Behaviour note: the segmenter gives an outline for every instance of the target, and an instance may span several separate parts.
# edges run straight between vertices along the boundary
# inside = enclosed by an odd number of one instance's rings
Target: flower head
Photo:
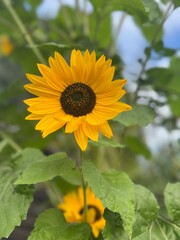
[[[98,141],[99,132],[109,138],[112,138],[112,131],[107,121],[117,116],[119,113],[132,109],[129,105],[118,101],[125,93],[124,89],[121,88],[126,84],[126,80],[120,80],[112,81],[115,68],[111,64],[111,59],[106,60],[105,56],[103,55],[96,61],[96,54],[93,50],[92,54],[87,49],[83,55],[79,50],[72,50],[70,61],[70,66],[59,53],[55,52],[55,58],[49,57],[49,67],[43,64],[38,64],[38,68],[42,76],[27,74],[27,77],[33,84],[26,84],[25,88],[30,92],[38,97],[25,100],[25,104],[29,105],[28,111],[32,113],[25,118],[29,120],[39,120],[36,129],[41,131],[43,137],[65,126],[65,133],[74,133],[75,138],[79,146],[83,151],[87,148],[88,138],[94,141]]]
[[[10,38],[6,35],[1,35],[0,38],[0,52],[5,56],[9,56],[13,50],[13,47],[14,49],[12,42],[11,44]]]
[[[58,205],[58,208],[62,210],[64,212],[64,216],[67,222],[72,223],[78,223],[85,222],[85,221],[89,223],[92,229],[92,232],[95,237],[98,237],[101,230],[103,230],[105,225],[105,219],[103,218],[104,208],[100,200],[97,198],[95,196],[91,189],[89,188],[86,189],[87,210],[87,217],[85,220],[85,216],[83,212],[84,208],[83,188],[79,188],[77,192],[73,192],[69,193],[65,196],[64,197],[64,201]]]

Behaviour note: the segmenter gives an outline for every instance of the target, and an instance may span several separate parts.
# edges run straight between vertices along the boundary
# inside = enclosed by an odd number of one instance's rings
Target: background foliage
[[[116,68],[115,78],[124,78],[124,71],[128,66],[123,62],[123,58],[117,49],[117,37],[121,32],[126,16],[131,15],[134,21],[142,32],[148,43],[144,50],[144,57],[136,60],[140,67],[133,77],[135,82],[130,78],[127,88],[127,95],[123,100],[133,106],[133,110],[118,116],[111,122],[114,134],[113,142],[102,138],[98,143],[90,142],[88,150],[85,154],[85,158],[90,161],[85,162],[83,166],[83,173],[88,183],[106,207],[105,216],[107,224],[99,239],[128,239],[132,232],[132,239],[138,240],[145,239],[167,239],[176,240],[180,238],[180,207],[179,202],[180,196],[180,186],[177,182],[180,178],[180,155],[178,139],[171,141],[171,136],[180,126],[179,118],[180,114],[180,60],[177,49],[166,48],[163,43],[163,26],[171,11],[180,8],[180,1],[174,0],[161,0],[168,8],[164,12],[154,0],[97,0],[90,0],[93,11],[88,13],[81,6],[79,1],[77,0],[74,8],[63,4],[54,18],[39,18],[36,11],[41,1],[25,0],[15,1],[2,0],[0,4],[0,138],[0,223],[0,238],[9,236],[14,227],[20,224],[22,219],[26,218],[27,211],[33,198],[34,187],[30,184],[39,183],[53,179],[50,183],[60,189],[63,194],[80,185],[80,174],[73,160],[79,158],[74,138],[59,131],[42,140],[41,134],[34,130],[35,123],[23,120],[27,114],[23,99],[30,97],[23,87],[27,80],[24,73],[38,74],[36,63],[41,62],[47,63],[48,57],[58,51],[68,60],[72,48],[96,50],[98,56],[105,54],[107,58],[111,58]],[[69,227],[57,209],[49,209],[41,214],[38,218],[34,230],[29,238],[30,240],[42,238],[43,234],[47,234],[47,240],[51,238],[52,234],[57,234],[55,239],[71,239],[75,231],[77,234],[76,239],[89,239],[85,233],[91,232],[87,224]],[[168,134],[168,142],[159,148],[155,146],[156,151],[151,150],[148,140],[149,128],[154,134],[154,145],[158,144],[155,133],[159,128],[164,129]],[[160,60],[168,56],[169,64],[168,68],[155,66],[148,68],[148,64],[155,54]],[[123,15],[118,21],[118,28],[116,33],[113,32],[112,18],[111,14],[115,11],[123,11]],[[61,197],[46,186],[52,204],[57,204]],[[57,230],[60,226],[70,234],[58,238],[59,234]],[[47,231],[47,227],[54,221],[59,223],[54,230]],[[104,197],[106,191],[111,191],[111,196],[114,202]],[[116,183],[121,186],[122,181],[123,183],[118,192],[114,195]],[[167,106],[170,110],[170,114],[166,116],[163,111]],[[135,204],[135,223],[133,224],[134,202]],[[128,88],[131,84],[136,86],[133,91]],[[21,20],[20,28],[16,16]],[[93,179],[99,179],[99,185]],[[51,215],[52,222],[47,221]],[[51,169],[48,173],[45,169]],[[132,181],[137,185],[133,186]],[[135,197],[133,193],[135,187]]]

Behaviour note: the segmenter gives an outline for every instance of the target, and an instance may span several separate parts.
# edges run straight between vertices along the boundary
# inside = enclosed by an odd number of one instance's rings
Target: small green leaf
[[[169,94],[168,97],[168,101],[171,109],[174,116],[180,117],[180,107],[179,109],[180,103],[180,96],[176,94]]]
[[[27,168],[14,184],[33,184],[50,180],[57,176],[59,176],[63,178],[68,181],[72,181],[71,178],[71,174],[74,174],[74,171],[76,171],[75,166],[75,162],[69,158],[67,156],[65,153],[58,153],[45,157],[39,161],[34,162],[27,167]]]
[[[132,110],[127,112],[124,112],[120,114],[115,118],[113,120],[118,122],[128,127],[129,126],[138,125],[142,127],[144,127],[148,125],[148,124],[152,122],[155,116],[154,110],[149,107],[144,105],[134,105],[136,106],[132,106]]]
[[[152,22],[159,20],[161,15],[162,15],[162,14],[159,8],[157,3],[153,0],[141,0],[144,5],[145,9],[146,12],[148,13],[149,21]]]
[[[123,227],[123,223],[122,219],[118,213],[111,212],[110,210],[106,208],[104,213],[104,217],[106,220],[106,224],[102,234],[105,240],[111,240],[118,239],[129,240],[129,238]]]
[[[124,229],[131,235],[132,227],[134,216],[134,191],[133,184],[129,178],[125,173],[114,170],[109,170],[105,172],[100,173],[96,167],[92,162],[88,161],[84,161],[82,167],[83,175],[88,184],[92,189],[96,196],[102,201],[103,205],[112,211],[120,214],[122,218],[123,222]]]
[[[133,151],[138,154],[142,155],[147,159],[151,159],[152,155],[151,156],[151,152],[147,146],[141,141],[136,137],[133,137],[127,136],[125,142],[126,142],[126,146],[130,148]]]
[[[165,194],[165,202],[168,212],[169,216],[171,216],[173,220],[174,221],[180,226],[180,182],[176,183],[168,183],[168,184],[165,189],[164,196]]]
[[[157,201],[152,193],[147,189],[142,186],[138,185],[136,185],[134,186],[135,190],[135,222],[133,228],[133,237],[139,236],[150,229],[151,225],[156,218],[157,218],[158,214],[159,207]]]
[[[116,141],[112,139],[105,138],[101,138],[97,141],[99,142],[90,141],[90,144],[97,147],[103,146],[105,147],[122,148],[125,146]]]
[[[61,211],[57,209],[49,209],[44,212],[40,214],[37,220],[36,219],[35,227],[28,239],[29,240],[78,240],[82,239],[84,240],[88,240],[91,230],[90,226],[86,223],[78,224],[70,224],[66,222],[63,215]]]

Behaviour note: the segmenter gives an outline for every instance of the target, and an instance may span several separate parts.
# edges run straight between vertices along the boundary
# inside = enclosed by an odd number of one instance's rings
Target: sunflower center
[[[87,85],[83,83],[79,83],[79,82],[68,86],[62,93],[60,98],[60,102],[63,109],[66,114],[68,114],[72,115],[76,117],[82,116],[92,112],[96,102],[96,96],[93,90]]]
[[[87,221],[90,223],[96,222],[97,221],[101,218],[101,214],[98,208],[92,205],[87,205],[87,209],[88,209],[87,213],[88,219]],[[82,215],[84,214],[84,208],[82,208],[79,213]]]

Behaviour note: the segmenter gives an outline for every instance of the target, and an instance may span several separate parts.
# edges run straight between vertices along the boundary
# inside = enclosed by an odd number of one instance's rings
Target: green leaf
[[[165,201],[168,211],[172,218],[178,220],[173,222],[158,215],[158,211],[159,207],[156,200],[153,195],[150,191],[141,186],[135,186],[135,220],[133,230],[133,240],[150,240],[148,239],[157,240],[161,239],[170,240],[175,240],[180,239],[180,227],[178,224],[180,218],[179,213],[179,187],[179,183],[175,184],[168,184],[165,191]]]
[[[32,232],[28,239],[29,240],[78,240],[82,239],[84,240],[88,240],[89,235],[91,230],[89,225],[87,223],[77,224],[70,224],[65,221],[63,214],[60,210],[56,209],[49,209],[44,212],[40,214],[35,224],[35,228]]]
[[[148,239],[157,240],[161,240],[159,239],[168,240],[176,240],[180,239],[180,228],[176,225],[162,218],[159,218],[153,222],[150,227],[149,230],[138,236],[132,239],[135,240],[150,240]]]
[[[131,235],[133,221],[134,215],[134,191],[133,184],[129,178],[125,173],[114,170],[109,170],[105,172],[100,173],[96,167],[92,162],[88,161],[84,161],[82,167],[83,175],[88,184],[92,189],[96,196],[102,201],[103,205],[112,211],[120,214],[122,218],[123,222],[124,229]]]
[[[112,139],[105,138],[101,138],[97,141],[99,142],[90,141],[90,144],[97,147],[103,146],[105,147],[122,148],[125,146],[116,141]]]
[[[151,159],[152,155],[150,150],[149,149],[141,140],[136,137],[133,137],[127,136],[125,142],[127,147],[128,147],[133,151],[138,154],[143,155],[145,158],[150,159]]]
[[[180,1],[178,0],[172,0],[173,3],[175,7],[176,8],[180,6]]]
[[[162,15],[157,3],[153,0],[141,0],[144,5],[145,9],[146,12],[148,13],[149,21],[152,22],[159,20],[161,15]]]
[[[168,97],[168,101],[170,105],[171,110],[174,116],[179,117],[180,115],[180,107],[179,109],[180,103],[180,96],[176,94],[169,94]]]
[[[147,189],[142,186],[138,185],[136,185],[134,186],[135,190],[135,222],[133,228],[133,237],[139,236],[145,232],[150,229],[151,225],[156,218],[157,218],[158,214],[159,207],[157,201],[152,193]]]
[[[168,183],[168,184],[165,189],[164,196],[165,194],[165,202],[168,212],[169,216],[171,216],[173,220],[174,221],[180,226],[180,182],[176,183]]]
[[[20,226],[22,220],[26,218],[27,212],[30,205],[33,199],[33,190],[32,186],[26,186],[28,185],[20,186],[15,186],[14,181],[16,180],[26,164],[25,165],[26,158],[23,159],[22,156],[26,150],[20,153],[15,157],[7,159],[7,166],[1,166],[0,169],[0,220],[1,224],[0,231],[0,239],[3,237],[7,238],[16,226]]]
[[[123,226],[123,222],[122,219],[118,213],[111,212],[110,210],[106,208],[104,213],[104,217],[106,220],[106,224],[102,234],[103,234],[104,239],[111,240],[118,239],[129,240],[129,238],[127,234],[124,230]]]
[[[45,157],[39,161],[34,162],[27,167],[27,168],[14,184],[33,184],[50,180],[57,176],[59,176],[63,178],[67,181],[68,181],[72,182],[71,178],[71,174],[74,174],[74,171],[76,171],[75,166],[75,162],[69,158],[67,156],[65,153],[58,153]]]
[[[103,15],[111,13],[113,11],[119,11],[117,10],[123,11],[133,16],[139,21],[143,23],[147,21],[148,21],[148,14],[145,10],[144,3],[140,0],[133,0],[129,1],[119,0],[110,0],[112,1],[102,0],[97,1],[95,0],[91,0],[96,12]],[[102,10],[103,8],[103,12]]]
[[[128,127],[129,126],[138,125],[142,127],[144,127],[148,125],[148,124],[152,122],[155,116],[154,110],[150,108],[150,107],[142,105],[137,105],[133,106],[131,111],[125,112],[124,112],[120,114],[115,118],[113,120],[118,122]]]
[[[15,160],[16,165],[17,163],[17,168],[21,169],[21,173],[23,168],[23,170],[29,165],[33,163],[34,162],[39,161],[45,157],[43,153],[38,149],[32,148],[27,148],[22,151],[19,152],[14,156]],[[16,158],[18,158],[18,159],[16,162]]]

